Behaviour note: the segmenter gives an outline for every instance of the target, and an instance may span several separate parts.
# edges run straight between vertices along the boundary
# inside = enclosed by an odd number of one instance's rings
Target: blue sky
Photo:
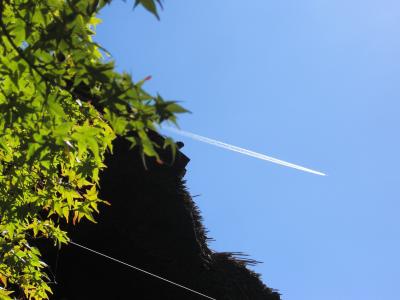
[[[400,65],[400,4],[393,0],[373,0],[237,1],[177,1],[165,1],[160,23],[141,9],[132,10],[132,5],[117,0],[101,14],[105,22],[98,27],[97,39],[112,53],[118,68],[130,72],[137,81],[150,74],[154,78],[147,83],[147,89],[168,99],[180,100],[193,113],[180,117],[182,129],[326,172],[328,176],[322,177],[275,165],[177,136],[185,142],[184,152],[191,158],[187,175],[188,187],[200,208],[211,237],[217,240],[210,245],[216,250],[244,252],[263,263],[254,268],[269,286],[279,289],[284,300],[374,300],[399,298],[398,281],[400,277],[399,159]]]

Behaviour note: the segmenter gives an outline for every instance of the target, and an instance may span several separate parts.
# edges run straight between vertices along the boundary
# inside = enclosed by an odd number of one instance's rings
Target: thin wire
[[[154,274],[140,268],[134,266],[122,261],[107,255],[74,242],[70,240],[69,243],[76,246],[96,254],[104,257],[121,264],[154,277],[176,286],[187,290],[191,292],[199,295],[209,299],[216,300],[216,299],[196,291],[187,287],[174,282],[157,275]]]
[[[59,260],[59,256],[60,248],[58,248],[57,251],[55,262],[55,264],[53,278],[54,283],[57,284],[57,280],[56,280],[58,268]]]

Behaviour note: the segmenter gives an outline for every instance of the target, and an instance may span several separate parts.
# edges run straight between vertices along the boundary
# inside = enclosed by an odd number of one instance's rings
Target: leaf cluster
[[[28,299],[47,299],[51,293],[46,263],[41,260],[40,251],[31,245],[34,239],[52,239],[56,247],[68,243],[68,235],[61,225],[67,222],[76,223],[85,218],[93,222],[99,205],[108,203],[98,197],[99,175],[104,166],[105,151],[112,151],[112,141],[117,135],[124,136],[145,155],[158,157],[156,146],[148,136],[149,130],[156,130],[158,124],[167,121],[176,123],[176,114],[187,111],[174,101],[165,101],[160,95],[152,96],[142,88],[147,79],[135,83],[129,74],[114,71],[114,63],[107,58],[108,53],[102,46],[92,40],[96,26],[101,22],[96,16],[109,1],[98,0],[0,0],[0,115],[0,222],[0,299],[9,299],[19,294]],[[157,6],[161,1],[147,0],[136,0],[134,5],[142,5],[158,18]],[[174,143],[167,139],[168,146],[174,149]]]

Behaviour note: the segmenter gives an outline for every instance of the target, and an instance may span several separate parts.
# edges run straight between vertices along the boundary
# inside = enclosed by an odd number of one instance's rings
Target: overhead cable
[[[166,282],[170,284],[189,291],[196,294],[208,299],[216,300],[216,299],[189,288],[187,287],[172,281],[157,275],[150,272],[137,267],[107,255],[77,243],[70,240],[69,243],[76,246],[98,255],[106,258],[113,261],[126,266],[130,268],[141,272]]]

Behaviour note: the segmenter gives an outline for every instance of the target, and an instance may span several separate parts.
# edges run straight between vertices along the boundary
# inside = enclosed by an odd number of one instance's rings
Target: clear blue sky
[[[394,0],[362,0],[214,1],[166,0],[160,23],[141,9],[132,12],[132,3],[115,2],[101,14],[105,22],[98,27],[97,39],[112,53],[119,69],[129,71],[137,80],[151,74],[154,78],[146,85],[149,91],[158,92],[166,98],[179,100],[194,113],[179,118],[183,129],[326,172],[328,176],[322,177],[282,167],[176,136],[185,142],[184,151],[191,159],[187,175],[188,187],[200,207],[211,236],[217,240],[211,246],[216,250],[245,252],[263,263],[255,267],[267,284],[280,290],[284,300],[365,300],[400,299],[399,285],[400,273],[400,173],[400,144],[399,139],[400,117],[400,3]]]

